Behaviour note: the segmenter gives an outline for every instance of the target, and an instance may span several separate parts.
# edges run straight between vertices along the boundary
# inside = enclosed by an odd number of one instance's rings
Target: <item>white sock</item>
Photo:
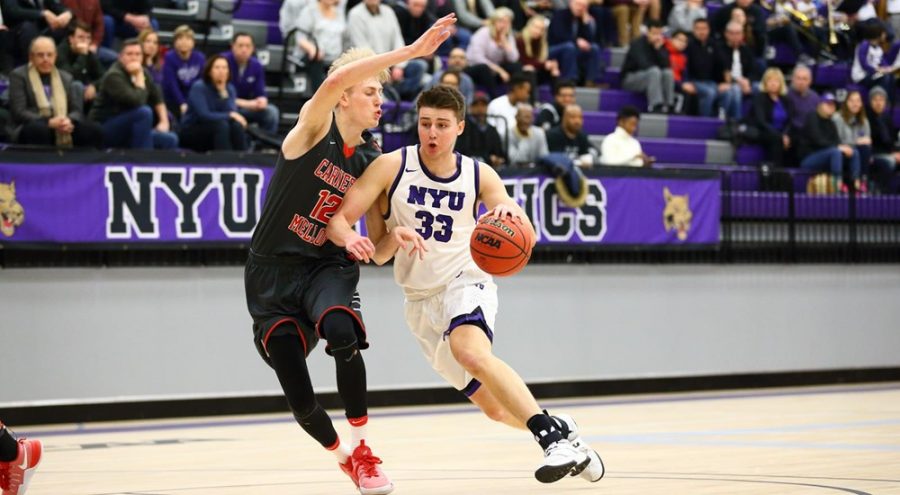
[[[368,417],[364,416],[359,418],[348,418],[351,428],[351,441],[350,448],[355,449],[367,436],[367,425]]]
[[[337,442],[331,447],[326,449],[334,454],[339,463],[343,464],[346,463],[351,454],[350,447],[341,443],[340,438],[338,438]]]

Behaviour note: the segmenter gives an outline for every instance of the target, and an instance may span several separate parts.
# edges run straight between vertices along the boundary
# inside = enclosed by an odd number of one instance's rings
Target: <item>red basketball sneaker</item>
[[[359,490],[362,495],[385,495],[391,493],[394,487],[390,480],[378,465],[382,463],[381,459],[373,455],[371,449],[365,445],[364,439],[353,452],[351,459]]]
[[[14,461],[8,462],[0,462],[0,489],[2,489],[2,495],[22,495],[26,492],[31,478],[42,457],[42,445],[40,441],[21,438],[18,441],[18,456]]]
[[[344,463],[339,463],[340,468],[346,475],[350,477],[358,489],[359,485],[358,477],[353,467],[353,459],[348,457],[347,461]]]

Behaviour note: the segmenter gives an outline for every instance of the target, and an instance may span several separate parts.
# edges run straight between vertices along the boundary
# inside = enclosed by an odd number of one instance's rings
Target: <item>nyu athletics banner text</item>
[[[128,164],[114,163],[0,163],[0,245],[79,244],[117,243],[121,244],[180,243],[247,244],[259,217],[273,167],[249,164],[231,165],[203,163]],[[631,169],[620,171],[590,171],[587,203],[579,209],[565,207],[557,198],[552,178],[509,171],[503,178],[508,190],[534,221],[541,244],[626,245],[713,245],[719,242],[720,187],[717,174],[675,174]]]

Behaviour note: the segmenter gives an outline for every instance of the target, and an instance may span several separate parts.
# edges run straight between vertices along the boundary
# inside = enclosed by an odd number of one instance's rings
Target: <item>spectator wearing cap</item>
[[[497,131],[488,121],[487,117],[488,113],[487,109],[489,99],[486,93],[479,91],[473,96],[473,101],[468,110],[466,118],[466,125],[456,144],[456,151],[465,155],[470,156],[495,168],[502,167],[507,162],[500,136]]]
[[[239,113],[250,123],[257,123],[261,129],[273,134],[277,132],[280,117],[278,108],[268,102],[265,86],[265,74],[261,63],[253,54],[255,49],[252,37],[248,33],[240,32],[234,35],[230,51],[224,53],[223,55],[229,66],[231,82],[236,92],[236,103]]]
[[[600,161],[603,165],[640,167],[650,165],[656,160],[643,152],[640,142],[635,137],[639,125],[640,113],[634,106],[626,105],[620,109],[617,115],[616,126],[614,132],[605,137],[601,145]]]
[[[833,190],[844,189],[842,178],[846,168],[852,177],[860,177],[860,161],[859,154],[853,147],[841,143],[837,128],[832,118],[836,110],[836,102],[834,96],[830,93],[825,93],[821,98],[815,113],[809,115],[797,144],[801,168],[805,170],[831,173]]]
[[[531,104],[525,103],[517,104],[516,124],[510,133],[509,150],[509,157],[511,165],[534,165],[542,157],[547,155],[549,151],[545,133],[543,129],[533,125],[534,119],[534,110]]]
[[[873,156],[872,171],[870,177],[873,181],[873,192],[890,193],[892,179],[900,160],[900,153],[896,145],[897,132],[888,109],[888,100],[885,91],[879,87],[875,87],[869,93],[869,105],[867,109],[867,115],[871,130]]]
[[[169,51],[164,57],[163,70],[163,95],[169,109],[178,117],[182,116],[187,110],[187,95],[194,82],[199,79],[205,65],[205,56],[195,49],[194,31],[188,25],[181,25],[174,30],[173,37],[174,50]]]

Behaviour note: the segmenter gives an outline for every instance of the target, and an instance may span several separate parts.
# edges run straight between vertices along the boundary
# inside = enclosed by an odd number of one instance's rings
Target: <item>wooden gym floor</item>
[[[579,421],[582,437],[599,451],[607,466],[606,478],[593,485],[577,477],[546,486],[534,480],[532,472],[542,456],[529,434],[491,423],[471,406],[380,409],[370,411],[370,439],[396,485],[395,494],[437,495],[446,494],[704,494],[900,494],[900,383],[871,385],[572,399],[543,403],[553,411],[567,411]],[[357,492],[326,452],[305,435],[288,414],[36,427],[19,426],[16,432],[43,439],[46,455],[33,481],[28,495],[171,495],[304,494],[350,495]],[[346,432],[346,421],[337,421],[339,434]]]

